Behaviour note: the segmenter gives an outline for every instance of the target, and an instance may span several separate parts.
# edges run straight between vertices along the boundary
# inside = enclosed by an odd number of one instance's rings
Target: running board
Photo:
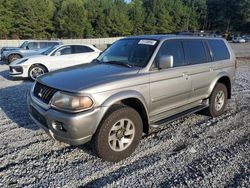
[[[156,122],[150,125],[151,127],[156,128],[163,126],[174,121],[183,117],[187,116],[204,109],[208,107],[208,105],[200,105],[196,107],[190,109],[177,114],[166,118]]]

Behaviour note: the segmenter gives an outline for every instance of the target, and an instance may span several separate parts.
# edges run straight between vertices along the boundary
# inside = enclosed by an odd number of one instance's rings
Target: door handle
[[[211,73],[213,70],[213,68],[208,69],[210,70]]]
[[[187,72],[183,72],[182,75],[182,76],[186,78],[186,81],[188,79],[188,75]]]
[[[183,71],[182,76],[188,76],[188,72],[184,72]]]

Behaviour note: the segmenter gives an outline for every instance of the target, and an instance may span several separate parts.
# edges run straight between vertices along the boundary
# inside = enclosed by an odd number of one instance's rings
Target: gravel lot
[[[174,122],[143,139],[137,149],[132,156],[125,160],[115,164],[103,161],[93,155],[90,145],[79,147],[71,147],[53,140],[49,137],[32,122],[28,115],[25,97],[33,82],[28,81],[12,81],[8,75],[8,66],[0,64],[0,187],[76,187],[80,186],[93,187],[138,187],[248,187],[250,183],[250,103],[250,61],[240,60],[238,65],[236,82],[233,88],[233,94],[226,111],[221,117],[215,119],[199,114],[195,114],[183,119]]]

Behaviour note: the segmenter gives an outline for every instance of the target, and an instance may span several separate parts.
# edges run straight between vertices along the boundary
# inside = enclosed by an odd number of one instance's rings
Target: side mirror
[[[162,56],[159,60],[159,65],[157,66],[161,69],[165,69],[174,67],[173,66],[173,56],[169,55],[165,55],[167,56]]]
[[[55,56],[60,56],[61,54],[60,50],[59,52],[58,50],[55,54]]]

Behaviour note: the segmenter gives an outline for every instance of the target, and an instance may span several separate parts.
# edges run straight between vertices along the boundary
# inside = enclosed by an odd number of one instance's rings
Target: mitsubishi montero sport
[[[227,101],[231,96],[231,89],[235,76],[235,56],[227,42],[221,38],[211,38],[165,35],[146,35],[144,36],[135,36],[122,39],[112,45],[90,64],[86,64],[49,73],[38,78],[28,96],[28,105],[31,118],[55,139],[73,145],[80,145],[91,141],[98,156],[108,161],[119,161],[129,156],[135,149],[139,143],[143,133],[147,134],[150,127],[156,127],[163,126],[176,119],[201,110],[205,110],[213,117],[220,116],[224,111]]]

